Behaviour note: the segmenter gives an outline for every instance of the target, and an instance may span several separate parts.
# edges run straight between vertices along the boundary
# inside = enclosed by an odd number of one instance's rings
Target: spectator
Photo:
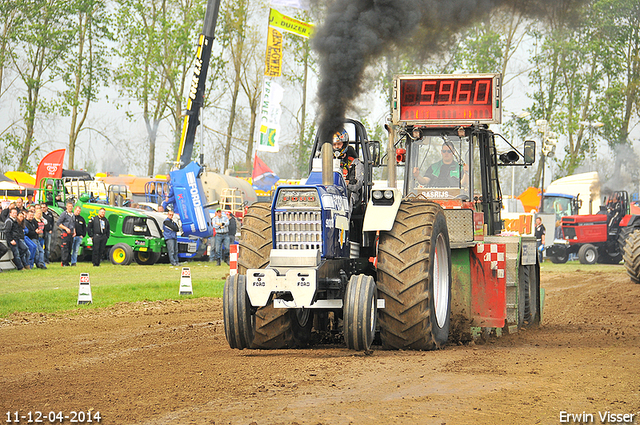
[[[71,257],[71,266],[76,266],[78,253],[83,239],[86,234],[86,222],[84,218],[80,215],[81,210],[81,206],[76,206],[74,210],[75,228],[75,235],[73,241]]]
[[[94,216],[90,221],[87,228],[88,234],[92,239],[93,249],[92,258],[93,266],[100,266],[100,263],[106,252],[106,244],[110,234],[110,228],[109,221],[105,218],[106,208],[100,208],[97,216]]]
[[[52,212],[48,208],[47,204],[43,202],[41,205],[42,215],[42,220],[44,224],[44,235],[43,239],[44,243],[44,253],[45,263],[48,264],[50,263],[50,253],[53,233],[54,219]]]
[[[9,217],[5,223],[5,231],[7,246],[12,250],[14,258],[13,260],[18,270],[23,270],[28,262],[29,250],[24,241],[24,230],[23,225],[18,223],[18,213],[15,207],[10,210]]]
[[[73,242],[73,238],[75,235],[75,220],[73,212],[73,203],[69,201],[66,204],[66,210],[61,214],[56,223],[61,230],[62,247],[61,262],[62,267],[70,266],[71,250]]]
[[[228,248],[226,259],[227,257],[227,262],[229,262],[229,258],[230,246],[235,243],[235,238],[237,230],[237,222],[235,218],[235,217],[231,211],[227,211],[228,221],[229,221],[228,232],[228,240],[229,250]]]
[[[9,250],[5,245],[5,243],[0,243],[0,259],[5,256],[5,255]],[[2,270],[0,267],[0,272],[2,272]]]
[[[543,263],[543,252],[545,247],[546,229],[542,222],[541,218],[537,216],[536,220],[535,235],[537,243],[537,251],[538,255],[539,263]]]
[[[22,198],[18,198],[16,201],[16,208],[18,212],[18,215],[21,211],[22,212],[25,214],[26,217],[27,210],[24,205],[24,202]]]
[[[31,206],[33,203],[33,194],[28,194],[27,197],[26,206],[27,208]]]
[[[24,238],[25,243],[29,249],[29,256],[27,264],[27,269],[32,269],[35,261],[36,251],[37,229],[37,224],[34,220],[34,213],[30,211],[26,214],[26,220],[25,218],[25,214],[21,213],[18,213],[18,221],[20,222],[22,217],[24,228],[25,237]]]
[[[170,262],[172,266],[179,266],[178,256],[177,237],[177,232],[179,231],[179,227],[177,223],[173,221],[174,214],[173,210],[169,210],[166,218],[163,223],[163,233],[165,240],[169,257]]]
[[[230,211],[227,211],[227,215],[229,223],[229,237],[230,243],[234,243],[236,241],[237,225],[237,221],[234,214]]]
[[[229,245],[229,238],[228,234],[229,228],[229,221],[227,217],[222,215],[221,209],[218,208],[212,220],[213,227],[216,232],[214,238],[215,248],[214,259],[216,260],[218,267],[221,263],[221,259],[225,259],[225,245],[228,251]]]
[[[46,264],[44,253],[44,231],[45,223],[43,218],[41,209],[37,208],[35,213],[34,218],[37,224],[37,229],[36,231],[38,238],[36,242],[37,246],[37,249],[35,261],[39,268],[47,269]]]
[[[54,202],[53,187],[50,183],[46,185],[45,194],[45,204],[52,205],[54,205]]]
[[[0,221],[2,221],[4,223],[9,218],[10,212],[11,209],[16,208],[16,202],[12,201],[6,209],[2,210],[2,211],[0,214]]]

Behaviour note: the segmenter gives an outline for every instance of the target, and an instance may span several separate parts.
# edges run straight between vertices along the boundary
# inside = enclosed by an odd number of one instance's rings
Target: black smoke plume
[[[319,134],[322,141],[330,141],[331,135],[342,127],[347,109],[361,90],[365,68],[391,47],[419,46],[428,56],[442,40],[481,19],[498,7],[508,6],[527,14],[552,18],[569,13],[580,0],[366,0],[336,0],[329,5],[323,24],[318,28],[312,42],[313,48],[318,52],[320,60],[320,81],[317,95],[319,106]]]

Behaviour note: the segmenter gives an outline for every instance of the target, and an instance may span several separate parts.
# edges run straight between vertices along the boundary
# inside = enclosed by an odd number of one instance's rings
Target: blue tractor
[[[370,347],[374,337],[377,320],[377,309],[381,304],[374,279],[375,269],[369,258],[375,256],[376,232],[361,232],[365,208],[371,195],[373,167],[379,163],[379,142],[369,141],[364,126],[358,121],[348,120],[344,126],[350,134],[350,145],[364,164],[364,179],[362,192],[356,205],[351,205],[346,183],[337,159],[333,159],[331,144],[325,144],[329,151],[330,181],[323,181],[322,162],[322,143],[316,138],[309,176],[300,186],[278,186],[271,203],[257,203],[250,206],[243,223],[238,261],[239,273],[228,277],[224,288],[224,311],[226,336],[232,348],[277,348],[303,346],[310,342],[312,326],[325,329],[336,328],[339,320],[344,322],[344,336],[348,347],[362,350]],[[394,202],[382,196],[383,202]]]

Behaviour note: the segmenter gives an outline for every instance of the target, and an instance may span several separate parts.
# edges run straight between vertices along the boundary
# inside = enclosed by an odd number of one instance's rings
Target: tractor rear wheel
[[[225,336],[231,348],[241,349],[250,348],[254,339],[255,325],[255,317],[251,312],[251,305],[246,290],[246,275],[237,275],[227,276],[223,292],[223,309]]]
[[[134,259],[138,265],[153,265],[159,260],[161,256],[161,252],[145,251],[134,251]]]
[[[623,258],[625,267],[630,278],[633,283],[640,284],[640,230],[635,230],[626,240],[626,245],[625,243]]]
[[[255,314],[255,334],[251,348],[270,349],[288,348],[298,345],[303,345],[310,340],[311,334],[312,316],[308,321],[307,313],[281,308],[274,308],[271,298],[266,306],[258,308]],[[246,275],[247,269],[254,269],[263,268],[268,264],[272,245],[271,207],[269,203],[254,203],[249,208],[243,220],[238,257],[238,274]]]
[[[610,252],[607,248],[603,246],[598,249],[598,263],[605,264],[619,264],[622,259],[622,248],[618,251],[614,252]]]
[[[578,253],[580,263],[585,264],[595,264],[598,258],[598,254],[597,250],[595,246],[590,244],[585,244],[580,247]]]
[[[450,324],[451,298],[451,271],[449,238],[446,221],[442,208],[437,203],[421,201],[402,201],[392,229],[388,232],[380,232],[377,264],[378,290],[385,301],[385,307],[378,312],[383,348],[429,350],[441,348],[448,340]]]
[[[353,275],[348,283],[344,299],[344,317],[343,321],[344,337],[347,348],[360,351],[365,350],[369,350],[374,339],[377,319],[377,291],[374,279],[370,276],[361,274],[359,275]]]

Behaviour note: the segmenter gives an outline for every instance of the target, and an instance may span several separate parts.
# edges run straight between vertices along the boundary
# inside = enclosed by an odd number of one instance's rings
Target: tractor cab
[[[526,142],[523,154],[509,144],[506,150],[499,150],[496,141],[496,135],[484,126],[480,125],[449,127],[429,127],[414,125],[406,125],[398,132],[399,140],[395,145],[398,176],[404,175],[403,195],[412,198],[427,199],[437,203],[446,210],[457,209],[472,210],[480,214],[489,234],[499,234],[502,230],[501,210],[502,206],[502,195],[498,179],[498,166],[527,166],[535,160],[527,154],[535,150],[533,142]]]
[[[610,235],[613,231],[616,235],[619,228],[620,223],[623,217],[630,214],[630,206],[628,193],[625,191],[617,191],[612,194],[604,198],[603,206],[601,206],[601,213],[607,214],[607,226]]]

